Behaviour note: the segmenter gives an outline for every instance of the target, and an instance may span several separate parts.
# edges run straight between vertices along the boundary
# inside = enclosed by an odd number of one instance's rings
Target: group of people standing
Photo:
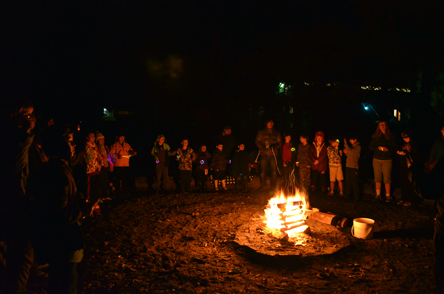
[[[224,190],[228,190],[226,181],[227,173],[229,169],[231,174],[236,180],[236,189],[245,189],[245,184],[248,179],[250,168],[250,155],[245,149],[245,144],[242,143],[238,145],[238,150],[234,151],[236,144],[235,138],[231,133],[231,126],[225,126],[221,135],[216,137],[215,142],[215,149],[213,153],[207,152],[207,145],[201,145],[197,153],[190,147],[188,139],[182,139],[180,147],[173,151],[167,143],[164,135],[159,135],[154,143],[151,154],[154,158],[156,166],[156,181],[155,186],[157,193],[161,192],[168,191],[168,169],[170,157],[174,157],[178,163],[180,191],[185,194],[189,194],[194,171],[194,178],[197,191],[206,191],[210,176],[212,177],[215,191]]]

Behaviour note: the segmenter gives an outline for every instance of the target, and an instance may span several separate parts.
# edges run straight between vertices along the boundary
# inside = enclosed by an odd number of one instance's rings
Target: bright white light
[[[367,110],[370,108],[368,106],[364,106],[364,109]]]
[[[105,116],[108,112],[109,111],[105,108],[103,108],[103,113]]]
[[[394,109],[394,117],[397,117],[397,109]]]

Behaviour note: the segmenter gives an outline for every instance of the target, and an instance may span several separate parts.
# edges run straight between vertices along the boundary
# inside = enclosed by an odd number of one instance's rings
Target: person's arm
[[[370,143],[369,148],[371,151],[375,151],[378,150],[379,145],[377,143],[374,137],[373,137]]]
[[[265,144],[261,141],[262,139],[262,133],[260,130],[257,134],[256,139],[255,137],[255,142],[256,146],[260,149],[258,150],[265,150],[266,148]]]
[[[154,159],[157,163],[159,160],[156,150],[156,149],[154,145],[151,151],[151,155],[155,158]]]

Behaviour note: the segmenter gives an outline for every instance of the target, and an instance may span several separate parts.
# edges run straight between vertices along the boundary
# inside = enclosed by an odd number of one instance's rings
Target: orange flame
[[[286,198],[281,190],[280,194],[269,200],[267,207],[265,210],[265,220],[264,222],[268,228],[283,231],[291,238],[296,237],[298,233],[304,232],[308,227],[305,223],[306,215],[305,217],[305,212],[307,205],[305,197],[296,190],[296,195]]]

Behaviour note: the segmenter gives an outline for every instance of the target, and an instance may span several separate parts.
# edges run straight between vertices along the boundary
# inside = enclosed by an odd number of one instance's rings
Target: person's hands
[[[388,148],[381,146],[380,147],[379,145],[378,150],[385,152],[389,151],[388,150]]]
[[[339,151],[340,156],[344,155],[343,154],[342,150],[339,150]]]
[[[318,160],[315,160],[314,164],[316,165],[320,162]]]
[[[347,149],[345,149],[343,150],[344,154],[347,154]]]
[[[403,156],[407,154],[403,151],[397,151],[398,156],[399,155],[403,155]]]
[[[343,141],[344,139],[344,144],[348,144],[347,141],[348,140],[344,138]]]

